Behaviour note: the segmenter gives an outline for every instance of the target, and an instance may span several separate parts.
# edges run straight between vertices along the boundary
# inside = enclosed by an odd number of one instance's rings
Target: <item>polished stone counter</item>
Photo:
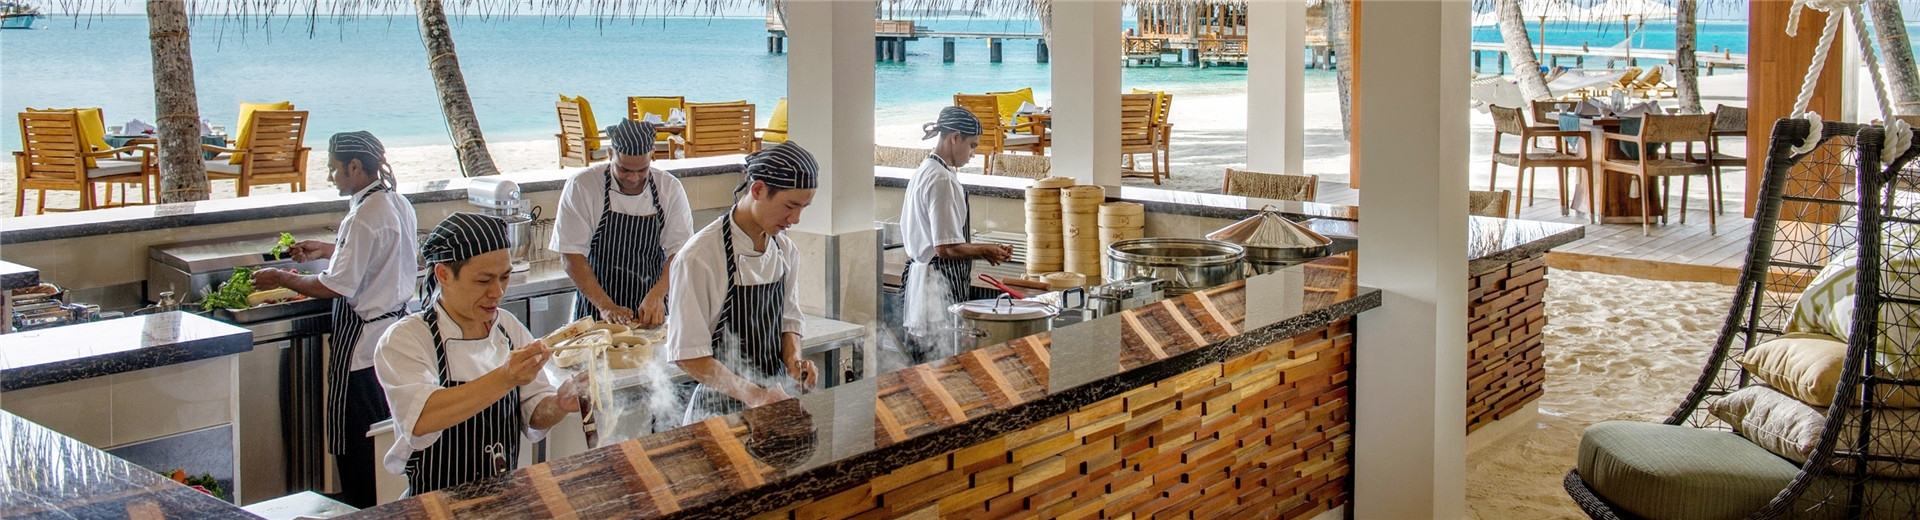
[[[1108,200],[1140,203],[1148,213],[1176,214],[1211,218],[1240,219],[1248,217],[1269,206],[1296,221],[1317,218],[1356,220],[1360,217],[1359,208],[1351,206],[1267,199],[1230,195],[1198,193],[1145,187],[1124,186],[1117,188],[1108,187]],[[957,177],[970,195],[1018,199],[1025,199],[1025,190],[1033,180],[1025,178],[961,173]],[[875,166],[875,186],[905,189],[914,169]]]
[[[8,455],[0,458],[0,517],[27,519],[67,519],[116,518],[162,519],[256,519],[237,507],[193,489],[5,411],[0,411],[0,447]]]
[[[1477,276],[1519,260],[1534,256],[1543,255],[1552,249],[1584,238],[1585,229],[1583,225],[1473,216],[1468,217],[1468,276]],[[1344,240],[1358,240],[1359,222],[1328,219],[1316,219],[1304,222],[1307,226],[1337,242]]]
[[[9,290],[33,286],[40,283],[39,270],[10,262],[0,261],[0,290]]]
[[[249,330],[189,313],[176,311],[14,333],[0,339],[0,391],[11,391],[242,353],[255,348]]]
[[[913,462],[990,439],[1195,369],[1226,360],[1288,338],[1330,326],[1381,304],[1380,292],[1359,287],[1353,269],[1355,253],[1349,253],[938,361],[803,395],[796,399],[690,425],[522,469],[502,479],[430,493],[356,513],[352,518],[540,518],[573,516],[603,518],[740,518],[770,511],[881,476]]]

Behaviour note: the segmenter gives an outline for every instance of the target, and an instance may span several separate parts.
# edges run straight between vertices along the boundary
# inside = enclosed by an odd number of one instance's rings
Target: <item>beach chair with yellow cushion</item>
[[[1040,125],[1030,122],[1017,125],[1005,125],[1000,114],[998,97],[993,95],[955,94],[954,104],[966,109],[975,115],[982,125],[982,135],[976,153],[987,156],[1007,151],[1023,151],[1036,155],[1044,155],[1045,144],[1042,140],[1043,135],[1027,134],[1009,134],[1009,132]],[[991,174],[992,163],[988,163],[986,173]]]
[[[208,181],[232,180],[236,182],[236,194],[242,197],[249,196],[253,187],[286,184],[294,192],[306,191],[306,167],[311,148],[304,146],[304,138],[309,112],[296,110],[255,110],[249,112],[239,141],[231,149],[202,144],[204,151],[226,154],[206,161]]]
[[[559,158],[558,162],[561,167],[583,167],[609,158],[610,150],[602,146],[602,137],[591,110],[591,106],[584,97],[569,97],[561,94],[561,100],[555,104],[561,130],[556,136],[558,142]]]
[[[148,190],[152,160],[152,149],[140,146],[104,148],[104,132],[96,129],[92,135],[86,128],[101,128],[103,124],[98,109],[87,109],[89,115],[83,116],[81,110],[55,109],[42,111],[34,110],[18,114],[22,150],[14,152],[16,171],[16,216],[23,216],[26,190],[38,191],[37,214],[53,211],[88,210],[116,205],[99,203],[95,197],[96,187],[101,184],[140,184],[142,203],[149,203]],[[48,190],[78,191],[79,201],[75,209],[46,208]],[[121,153],[132,153],[135,160],[113,159]],[[96,140],[103,144],[92,144]]]
[[[1132,94],[1153,94],[1156,98],[1156,107],[1153,120],[1158,142],[1158,151],[1155,158],[1160,164],[1159,169],[1165,172],[1166,177],[1171,178],[1170,161],[1170,138],[1172,127],[1169,116],[1172,95],[1163,91],[1154,91],[1139,89],[1133,89]]]
[[[1120,131],[1120,151],[1125,157],[1122,172],[1122,177],[1150,177],[1156,184],[1160,184],[1165,174],[1157,159],[1159,151],[1158,133],[1152,122],[1157,105],[1156,95],[1148,94],[1123,94],[1121,98]],[[1149,167],[1143,169],[1138,166],[1136,157],[1141,154],[1149,155]]]
[[[646,115],[651,114],[658,117],[661,124],[671,121],[671,114],[674,109],[686,110],[685,96],[630,96],[628,100],[628,118],[637,121],[643,121]],[[662,131],[656,134],[655,159],[669,157],[669,142],[671,133]]]
[[[755,121],[755,106],[743,100],[723,103],[688,103],[685,108],[687,120],[686,129],[682,134],[670,137],[673,158],[691,158],[750,153],[758,149],[754,135]]]
[[[788,119],[788,100],[784,97],[779,99],[771,116],[767,127],[755,129],[760,133],[759,140],[764,143],[778,143],[787,141],[789,128]]]

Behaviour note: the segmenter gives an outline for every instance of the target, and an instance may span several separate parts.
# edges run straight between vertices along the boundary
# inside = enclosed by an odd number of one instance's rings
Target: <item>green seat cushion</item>
[[[1590,489],[1616,506],[1641,517],[1665,520],[1743,519],[1762,508],[1791,482],[1798,472],[1798,466],[1733,433],[1654,423],[1614,421],[1595,424],[1584,431],[1579,450],[1578,471]]]

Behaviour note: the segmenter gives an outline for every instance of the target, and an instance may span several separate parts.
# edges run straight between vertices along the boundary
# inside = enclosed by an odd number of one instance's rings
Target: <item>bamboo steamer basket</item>
[[[1062,196],[1059,188],[1050,188],[1030,187],[1025,189],[1025,195],[1026,199],[1029,203],[1038,202],[1058,202]]]
[[[1103,212],[1098,215],[1097,220],[1100,227],[1105,228],[1128,229],[1140,229],[1144,228],[1145,220],[1145,215],[1118,215],[1105,213],[1103,208]]]
[[[1049,236],[1043,235],[1030,234],[1026,241],[1028,251],[1061,250],[1065,247],[1065,239],[1057,234]]]
[[[1060,290],[1086,286],[1087,276],[1078,273],[1066,272],[1051,272],[1042,276],[1042,281],[1048,285],[1050,290]]]
[[[1102,227],[1099,231],[1099,239],[1103,244],[1123,240],[1144,238],[1144,230],[1139,228],[1121,229]]]
[[[1144,206],[1138,203],[1126,202],[1112,202],[1102,204],[1100,210],[1100,214],[1105,215],[1144,215]]]
[[[1070,221],[1063,226],[1062,231],[1063,237],[1070,241],[1077,239],[1089,239],[1096,238],[1099,227],[1085,223],[1078,223]]]
[[[1105,200],[1105,191],[1101,186],[1091,185],[1079,185],[1061,189],[1063,201],[1090,201],[1102,204]]]
[[[1031,185],[1032,188],[1048,188],[1057,189],[1070,187],[1075,185],[1076,181],[1072,178],[1066,177],[1053,176],[1035,180]]]
[[[1026,255],[1027,263],[1033,265],[1064,264],[1065,259],[1065,250],[1058,248],[1054,249],[1029,250]]]

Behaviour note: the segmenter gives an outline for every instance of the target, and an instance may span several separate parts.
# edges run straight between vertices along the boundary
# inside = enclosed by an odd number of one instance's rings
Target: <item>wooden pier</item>
[[[1562,45],[1546,45],[1543,52],[1540,46],[1535,47],[1537,53],[1544,53],[1540,58],[1541,65],[1549,67],[1567,65],[1577,68],[1599,68],[1612,69],[1621,66],[1632,66],[1632,63],[1622,63],[1630,58],[1635,62],[1642,60],[1656,61],[1672,64],[1677,55],[1674,50],[1642,49]],[[1717,68],[1746,69],[1748,58],[1746,54],[1735,54],[1728,50],[1715,49],[1696,51],[1696,56],[1700,67],[1710,76]],[[1482,70],[1485,63],[1485,53],[1491,53],[1497,61],[1495,70],[1506,70],[1508,60],[1503,42],[1476,42],[1471,45],[1475,70]],[[1601,66],[1588,67],[1588,61],[1599,61]]]

